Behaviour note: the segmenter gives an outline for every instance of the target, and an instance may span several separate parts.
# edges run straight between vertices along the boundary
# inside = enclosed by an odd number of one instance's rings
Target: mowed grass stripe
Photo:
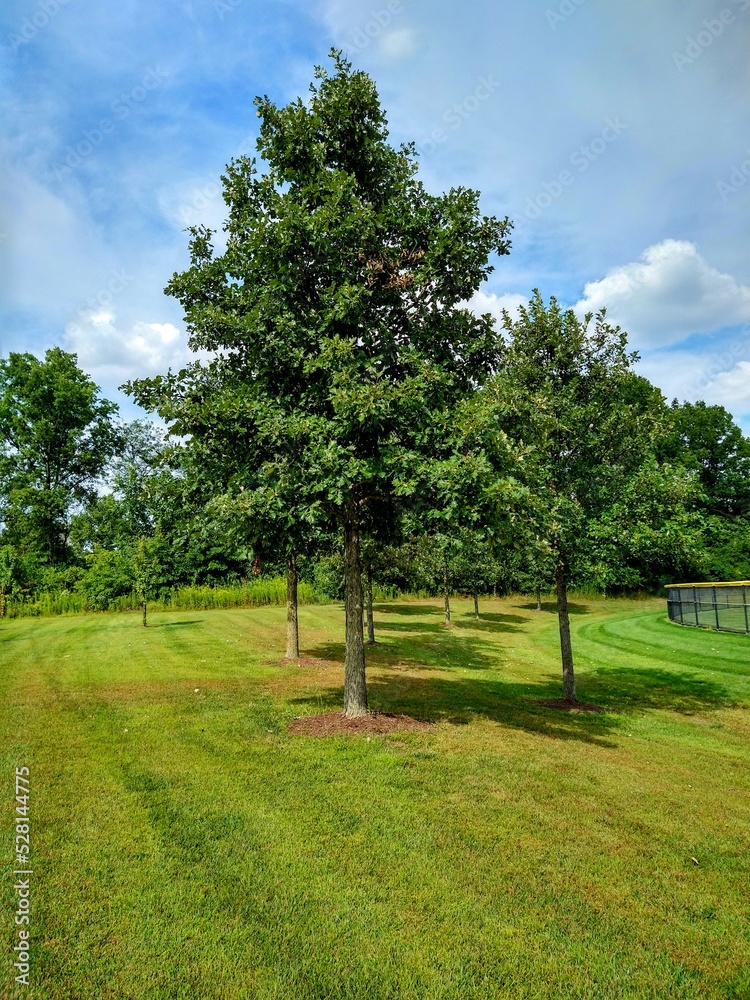
[[[711,673],[724,671],[734,674],[748,682],[748,666],[750,662],[750,636],[742,634],[720,633],[705,629],[678,625],[669,621],[665,614],[645,611],[634,614],[620,614],[601,620],[580,622],[577,631],[580,638],[597,644],[610,651],[616,651],[630,657],[641,657],[653,663],[667,663],[673,668],[689,668],[703,670]]]
[[[0,639],[7,733],[18,709],[29,723],[31,762],[38,790],[37,848],[47,874],[39,882],[37,989],[43,997],[690,997],[743,995],[747,957],[747,778],[715,747],[716,733],[673,707],[629,705],[599,719],[560,717],[532,703],[556,678],[555,620],[506,601],[485,604],[487,618],[474,629],[466,603],[456,602],[457,628],[442,634],[429,601],[414,607],[415,613],[379,612],[381,645],[372,659],[373,695],[381,707],[399,708],[399,698],[426,706],[440,722],[427,734],[315,741],[287,734],[288,720],[338,696],[341,670],[276,667],[283,634],[283,609],[162,615],[144,637],[135,615],[43,622],[44,644]],[[642,619],[642,607],[592,601],[574,621],[584,660],[581,681],[587,696],[606,670],[614,704],[634,688],[628,670],[650,669],[607,646],[597,625]],[[341,641],[341,608],[305,608],[304,652],[336,655]],[[702,701],[699,686],[693,696],[738,744],[736,719],[746,710]],[[9,651],[26,645],[27,657],[9,667]],[[668,739],[660,730],[676,716],[681,725]],[[696,746],[705,760],[695,774]]]

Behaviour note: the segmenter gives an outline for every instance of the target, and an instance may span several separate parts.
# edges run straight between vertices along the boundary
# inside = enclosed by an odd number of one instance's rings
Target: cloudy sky
[[[162,292],[168,278],[187,264],[186,226],[200,222],[219,228],[223,215],[218,179],[229,158],[253,150],[258,124],[252,99],[262,93],[281,104],[306,93],[314,69],[334,44],[376,79],[396,143],[413,139],[420,150],[423,181],[436,193],[457,184],[480,189],[485,212],[510,216],[515,222],[513,248],[475,299],[479,308],[496,312],[526,300],[534,287],[583,312],[605,306],[642,356],[641,370],[669,396],[722,403],[750,433],[750,63],[750,0],[406,0],[4,0],[0,13],[1,180],[2,184],[0,354],[63,345],[131,418],[137,411],[116,389],[127,377],[164,372],[188,359],[180,308]]]

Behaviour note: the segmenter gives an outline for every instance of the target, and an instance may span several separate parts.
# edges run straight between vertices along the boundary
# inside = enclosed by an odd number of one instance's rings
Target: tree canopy
[[[76,505],[92,500],[96,493],[96,486],[121,441],[120,432],[113,419],[118,409],[115,404],[101,398],[98,387],[77,365],[77,357],[57,347],[47,350],[43,362],[31,354],[10,353],[7,359],[0,361],[0,515],[4,524],[4,538],[21,549],[37,551],[50,565],[64,561],[67,549],[67,516]]]
[[[662,445],[665,456],[697,472],[701,486],[702,500],[701,507],[708,513],[727,518],[750,517],[750,440],[745,437],[726,409],[719,405],[707,405],[704,401],[679,403],[675,399],[670,407],[671,427]]]

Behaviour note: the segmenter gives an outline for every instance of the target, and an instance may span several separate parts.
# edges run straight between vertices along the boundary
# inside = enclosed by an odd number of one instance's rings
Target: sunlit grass
[[[1,819],[7,845],[12,831],[12,771],[20,763],[31,767],[34,866],[32,988],[14,990],[9,960],[5,995],[39,998],[395,998],[742,998],[750,996],[748,915],[750,637],[683,629],[667,622],[664,603],[574,599],[572,618],[580,697],[607,709],[599,716],[562,714],[535,703],[560,694],[555,615],[518,598],[483,602],[478,623],[469,602],[455,602],[453,629],[443,629],[438,601],[392,602],[376,610],[378,645],[368,654],[371,707],[435,721],[428,733],[322,739],[291,736],[286,727],[294,716],[339,708],[342,697],[343,613],[337,605],[301,608],[303,666],[283,664],[284,608],[154,614],[145,631],[135,614],[5,622],[0,627],[3,773],[7,776]],[[12,881],[4,878],[6,904],[13,906]]]

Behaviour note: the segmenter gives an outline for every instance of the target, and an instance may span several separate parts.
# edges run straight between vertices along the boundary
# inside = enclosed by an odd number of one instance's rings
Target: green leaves
[[[637,355],[628,352],[626,333],[607,324],[605,311],[580,321],[571,310],[563,311],[553,297],[547,307],[537,291],[517,321],[504,316],[508,340],[504,367],[487,392],[496,404],[499,423],[520,447],[517,473],[527,497],[526,548],[533,554],[547,550],[577,576],[607,587],[653,584],[654,566],[672,567],[689,558],[687,503],[695,488],[680,469],[658,464],[657,452],[667,419],[662,394],[631,370]],[[541,564],[536,554],[530,562]]]
[[[461,187],[435,197],[417,180],[414,149],[388,145],[386,118],[372,80],[333,50],[331,72],[317,70],[309,98],[278,107],[267,97],[257,99],[262,171],[247,157],[229,163],[223,179],[228,215],[226,252],[217,256],[206,228],[191,231],[191,267],[173,277],[166,289],[183,304],[193,347],[218,352],[215,360],[174,375],[134,383],[130,388],[141,404],[157,408],[177,434],[189,435],[195,473],[212,479],[219,494],[240,504],[248,532],[267,536],[275,523],[285,536],[298,524],[302,534],[310,531],[310,511],[326,519],[343,517],[346,509],[366,518],[368,509],[412,494],[416,466],[446,451],[456,407],[497,365],[499,344],[488,317],[476,318],[462,306],[491,270],[490,253],[508,253],[510,222],[480,215],[478,193]]]
[[[113,419],[117,406],[100,398],[97,386],[77,366],[76,356],[54,348],[47,351],[43,362],[30,354],[11,353],[0,362],[0,516],[5,523],[5,539],[25,550],[31,547],[52,563],[64,561],[67,553],[66,517],[74,505],[92,499],[108,460],[122,443],[121,434]]]
[[[669,412],[671,424],[661,443],[661,450],[666,458],[671,459],[696,472],[703,490],[703,498],[699,505],[708,513],[730,518],[750,518],[750,443],[724,407],[707,405],[703,402],[679,404],[675,399]]]

